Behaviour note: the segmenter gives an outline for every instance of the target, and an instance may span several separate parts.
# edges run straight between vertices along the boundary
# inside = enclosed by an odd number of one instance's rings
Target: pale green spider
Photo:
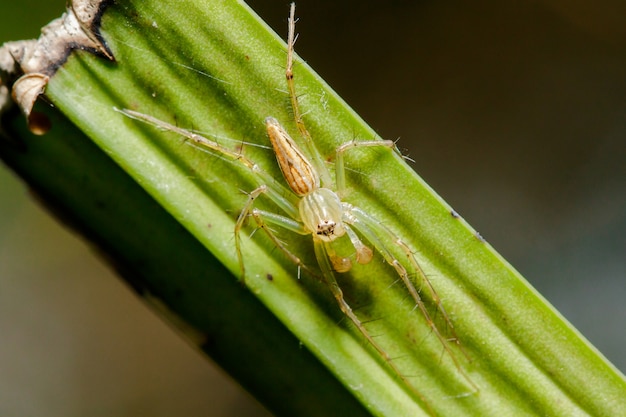
[[[296,40],[295,29],[295,4],[291,4],[289,22],[288,47],[286,71],[287,86],[296,123],[310,159],[304,153],[277,120],[271,117],[265,119],[266,130],[279,165],[289,190],[239,151],[235,151],[197,134],[170,124],[145,114],[126,109],[120,111],[130,117],[183,136],[216,153],[243,165],[255,174],[258,179],[258,187],[248,194],[248,199],[238,217],[235,228],[235,244],[243,281],[245,277],[245,264],[242,254],[240,234],[248,218],[252,218],[278,248],[302,270],[322,279],[327,285],[342,311],[403,381],[427,403],[419,391],[410,384],[390,356],[371,335],[346,301],[334,274],[348,272],[352,267],[352,259],[338,255],[332,244],[346,234],[354,249],[356,263],[367,264],[372,260],[374,254],[371,248],[362,241],[361,235],[392,266],[425,319],[432,333],[436,336],[459,370],[475,389],[475,384],[463,372],[448,343],[459,344],[451,322],[436,291],[419,265],[410,247],[401,240],[392,230],[361,209],[341,200],[346,188],[344,153],[353,148],[366,147],[383,147],[396,151],[395,143],[389,140],[349,141],[336,148],[334,189],[329,171],[304,124],[298,103],[293,75],[294,45]],[[311,235],[321,274],[303,263],[300,258],[290,251],[268,226],[268,223],[302,235]],[[448,340],[438,328],[411,279],[411,273],[416,275],[436,306],[452,336]],[[283,210],[283,215],[259,209],[254,207],[255,200],[264,194]],[[394,254],[396,250],[404,254],[405,259],[401,260]],[[396,248],[392,250],[384,242],[393,242]],[[285,198],[291,194],[297,198]]]

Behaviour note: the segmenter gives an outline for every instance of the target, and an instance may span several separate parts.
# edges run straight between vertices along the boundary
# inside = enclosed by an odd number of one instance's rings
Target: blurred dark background
[[[616,0],[588,2],[578,0],[498,1],[320,1],[298,1],[298,52],[383,138],[396,139],[414,161],[417,172],[463,216],[617,367],[626,369],[626,146],[626,3]],[[263,410],[207,363],[133,296],[90,251],[89,246],[57,224],[32,201],[22,183],[4,168],[0,168],[0,415],[91,416],[127,415],[248,416],[263,415]],[[0,5],[0,42],[38,36],[38,28],[62,13],[64,1],[23,0]],[[247,2],[284,38],[286,31],[287,1]]]

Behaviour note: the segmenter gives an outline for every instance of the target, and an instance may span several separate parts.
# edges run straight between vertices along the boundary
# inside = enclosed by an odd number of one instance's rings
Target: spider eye
[[[319,236],[323,236],[328,237],[334,235],[335,227],[335,222],[326,220],[322,224],[318,224],[317,231],[317,235]]]

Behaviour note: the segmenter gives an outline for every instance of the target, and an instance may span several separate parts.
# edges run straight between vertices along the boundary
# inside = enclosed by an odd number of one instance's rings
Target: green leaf
[[[84,52],[74,54],[50,81],[46,95],[96,146],[58,119],[48,138],[27,141],[27,151],[9,151],[43,196],[66,212],[113,257],[139,292],[181,326],[190,339],[232,373],[274,413],[289,415],[439,415],[626,415],[626,381],[487,244],[398,157],[382,149],[355,150],[347,156],[349,193],[344,200],[362,208],[392,229],[415,250],[417,258],[441,296],[469,360],[456,348],[453,353],[462,366],[457,368],[413,306],[393,269],[379,258],[338,277],[346,297],[419,394],[411,390],[342,315],[324,284],[305,274],[298,280],[296,267],[261,233],[243,236],[247,291],[237,284],[239,273],[233,237],[234,224],[248,193],[257,186],[256,178],[240,165],[187,144],[182,138],[130,119],[113,109],[131,108],[182,127],[195,129],[231,148],[242,147],[245,154],[282,182],[274,157],[268,145],[262,120],[273,115],[297,138],[284,81],[285,44],[244,5],[232,1],[121,2],[109,8],[102,19],[102,32],[118,62],[110,63]],[[294,74],[306,123],[320,152],[330,160],[337,146],[351,139],[371,139],[377,135],[300,59]],[[280,238],[309,265],[316,266],[311,239],[280,231]],[[270,201],[259,199],[259,208],[278,211]],[[299,347],[299,340],[313,355]],[[481,389],[475,393],[471,381]]]

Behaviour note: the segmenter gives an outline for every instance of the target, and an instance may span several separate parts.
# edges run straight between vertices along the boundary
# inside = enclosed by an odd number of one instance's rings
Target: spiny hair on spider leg
[[[282,239],[277,236],[276,237],[277,242],[284,246],[284,247],[288,247],[289,246],[288,242]],[[269,229],[273,231],[275,230]]]
[[[370,318],[366,320],[362,320],[361,323],[365,325],[366,324],[375,323],[381,321],[382,321],[386,318],[383,316],[379,316],[375,318]],[[356,309],[355,309],[352,311],[356,311]],[[362,305],[361,307],[363,307]]]
[[[252,238],[256,233],[257,231],[261,229],[261,228],[262,227],[258,226],[254,228],[253,229],[248,236],[249,239],[253,239]],[[248,221],[249,217],[250,216],[247,216],[246,221]]]

